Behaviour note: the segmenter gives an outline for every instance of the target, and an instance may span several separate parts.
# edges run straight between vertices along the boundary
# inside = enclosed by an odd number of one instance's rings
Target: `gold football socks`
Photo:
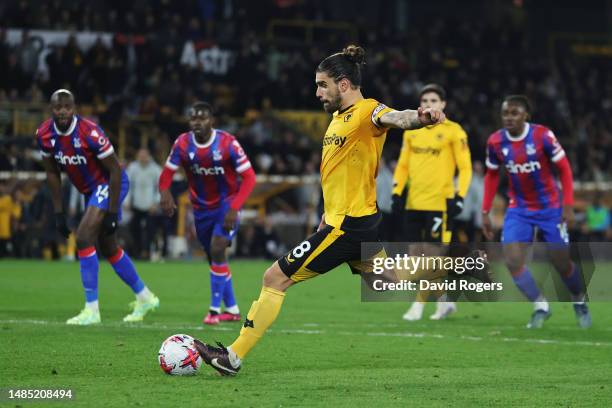
[[[262,287],[260,294],[259,299],[253,303],[247,315],[246,319],[239,336],[229,348],[242,360],[259,340],[263,335],[269,326],[274,322],[278,315],[285,297],[285,293],[269,287]]]

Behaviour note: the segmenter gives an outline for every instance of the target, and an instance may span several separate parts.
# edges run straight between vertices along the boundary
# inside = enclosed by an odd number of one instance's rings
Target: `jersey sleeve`
[[[378,136],[382,134],[387,131],[387,128],[383,126],[380,122],[380,118],[385,114],[395,110],[383,104],[376,101],[374,101],[374,105],[371,111],[366,112],[369,114],[369,119],[375,132],[375,135]]]
[[[173,145],[166,161],[165,166],[166,167],[174,171],[178,169],[181,164],[180,145],[180,137],[175,140]]]
[[[487,168],[494,170],[499,169],[500,164],[495,147],[492,141],[492,137],[489,137],[487,142],[486,153],[486,159],[485,163]]]
[[[560,160],[565,156],[565,152],[563,148],[551,130],[547,129],[543,137],[543,144],[546,155],[550,158],[552,162],[556,162]]]
[[[466,197],[472,177],[472,169],[471,156],[468,144],[467,135],[461,127],[458,127],[454,133],[452,141],[453,143],[452,147],[458,172],[458,194],[462,197]]]
[[[246,154],[241,146],[238,141],[234,139],[231,143],[229,147],[231,161],[233,166],[237,173],[242,173],[252,167],[250,162]]]
[[[95,154],[98,159],[103,159],[110,156],[114,153],[114,149],[110,141],[105,135],[103,131],[100,127],[95,127],[90,130],[88,134],[84,135],[90,150]]]
[[[37,142],[40,152],[43,157],[48,157],[52,156],[53,151],[53,147],[48,140],[45,140],[40,129],[36,129],[36,138]]]
[[[393,179],[393,189],[392,194],[401,196],[406,185],[408,179],[409,173],[410,151],[410,134],[407,130],[403,135],[403,141],[401,150],[399,158],[394,172]]]

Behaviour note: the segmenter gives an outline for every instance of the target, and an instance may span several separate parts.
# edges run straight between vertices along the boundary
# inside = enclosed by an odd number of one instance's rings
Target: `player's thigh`
[[[341,230],[327,225],[297,245],[282,257],[278,260],[278,264],[283,273],[293,281],[298,282],[306,280],[323,274],[333,269],[343,263],[355,259],[359,259],[360,243],[353,243],[347,244],[346,239],[342,240],[340,239],[347,234]]]
[[[106,211],[94,206],[88,206],[85,211],[82,217],[76,232],[77,245],[81,247],[85,245],[94,245],[97,237],[101,229],[102,222],[104,218]]]
[[[217,223],[217,216],[213,213],[209,213],[201,211],[194,211],[194,224],[198,240],[203,247],[209,259],[211,255],[211,245],[214,228]]]
[[[566,224],[562,221],[561,210],[548,219],[539,220],[537,224],[543,241],[546,242],[548,255],[551,262],[558,272],[564,274],[568,273],[571,266],[571,260],[569,244],[569,236]]]

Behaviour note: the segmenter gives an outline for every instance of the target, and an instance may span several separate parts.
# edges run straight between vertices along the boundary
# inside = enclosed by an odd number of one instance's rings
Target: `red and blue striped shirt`
[[[53,157],[61,170],[65,171],[73,185],[83,194],[89,194],[95,191],[96,187],[101,184],[109,184],[109,174],[99,161],[114,153],[113,146],[100,127],[94,122],[75,115],[70,126],[65,133],[58,130],[52,119],[48,119],[40,125],[36,132],[37,141],[43,157]]]
[[[509,134],[506,129],[500,129],[489,136],[487,143],[487,155],[486,164],[489,169],[497,170],[501,166],[505,167],[509,176],[509,208],[522,208],[530,210],[540,210],[548,208],[560,208],[562,200],[557,180],[553,170],[553,163],[565,158],[565,152],[550,129],[542,125],[526,123],[524,131],[521,135],[514,137]]]
[[[251,168],[251,164],[243,149],[233,135],[218,129],[213,129],[211,139],[205,144],[199,144],[191,131],[178,136],[167,159],[166,166],[174,172],[179,166],[183,167],[187,176],[190,193],[190,199],[195,210],[203,210],[216,208],[225,203],[230,204],[240,188],[239,174]]]

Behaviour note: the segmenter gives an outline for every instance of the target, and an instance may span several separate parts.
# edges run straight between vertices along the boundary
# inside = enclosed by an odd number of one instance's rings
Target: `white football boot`
[[[441,320],[447,318],[451,314],[457,312],[457,307],[455,303],[456,302],[438,301],[436,303],[436,309],[435,313],[430,316],[430,320]]]
[[[407,321],[417,321],[421,319],[423,314],[424,306],[425,308],[425,303],[415,301],[408,310],[403,316],[402,318]]]

